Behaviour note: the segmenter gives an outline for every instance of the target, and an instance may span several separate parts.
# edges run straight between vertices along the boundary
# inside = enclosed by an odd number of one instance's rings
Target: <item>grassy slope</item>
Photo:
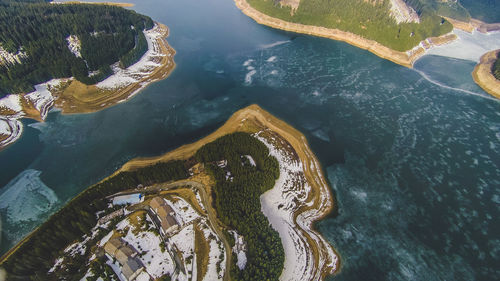
[[[410,49],[426,38],[441,35],[450,32],[452,28],[451,24],[447,22],[442,23],[442,18],[431,13],[423,13],[420,24],[412,23],[405,23],[398,25],[389,15],[389,2],[384,0],[384,4],[374,5],[367,3],[362,0],[302,0],[299,7],[296,12],[292,15],[289,7],[280,7],[280,5],[275,5],[273,0],[248,0],[248,3],[254,8],[270,16],[291,22],[330,28],[334,28],[358,34],[368,39],[374,40],[386,46],[398,51],[405,51]]]

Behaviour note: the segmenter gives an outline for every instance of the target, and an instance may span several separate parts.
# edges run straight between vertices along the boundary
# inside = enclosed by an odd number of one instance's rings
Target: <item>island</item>
[[[498,50],[492,51],[485,54],[481,57],[480,61],[473,70],[472,75],[475,82],[485,91],[496,98],[500,99],[500,49]]]
[[[1,258],[0,266],[5,269],[7,277],[34,278],[84,280],[217,280],[320,280],[338,270],[340,260],[332,246],[314,229],[313,224],[331,212],[334,207],[333,197],[319,162],[309,147],[305,136],[255,104],[235,112],[224,125],[199,141],[182,146],[159,157],[134,159],[126,163],[113,174],[82,192]]]
[[[288,31],[339,40],[371,52],[380,57],[409,68],[432,47],[446,44],[458,39],[452,28],[462,29],[471,32],[477,30],[481,32],[488,32],[500,29],[500,24],[488,24],[472,18],[467,10],[458,1],[438,0],[338,0],[331,1],[320,0],[235,0],[236,6],[245,14],[260,24]]]
[[[30,30],[24,19],[35,13],[47,13],[53,15],[54,19],[40,19],[40,35],[33,37],[25,35],[13,36],[3,33],[0,39],[0,149],[14,142],[21,136],[23,128],[20,118],[30,118],[39,121],[44,121],[49,111],[54,107],[64,114],[87,113],[98,111],[128,100],[151,83],[166,78],[175,68],[174,56],[176,51],[165,40],[169,33],[168,27],[160,23],[153,22],[150,18],[122,8],[129,5],[122,3],[110,5],[99,3],[53,3],[25,4],[8,3],[8,12],[19,16],[11,16],[6,24],[22,21],[19,30]],[[85,15],[106,15],[99,21],[89,22]],[[55,19],[69,18],[69,22],[59,23]],[[44,36],[52,36],[53,40],[47,42]]]

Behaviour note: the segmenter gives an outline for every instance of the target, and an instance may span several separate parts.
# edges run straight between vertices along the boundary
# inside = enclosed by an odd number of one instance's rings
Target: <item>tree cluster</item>
[[[279,165],[276,159],[270,155],[267,147],[257,139],[246,133],[234,133],[222,137],[204,146],[197,151],[195,158],[200,162],[205,163],[206,169],[214,178],[216,182],[214,189],[214,203],[218,216],[224,224],[233,229],[243,236],[247,244],[247,262],[244,270],[239,270],[236,266],[236,256],[231,267],[231,276],[233,280],[278,280],[283,269],[284,259],[284,250],[278,232],[274,230],[261,210],[260,197],[264,192],[272,188],[279,175]],[[255,162],[255,166],[249,164],[245,155],[251,156]],[[227,160],[227,165],[223,167],[218,166],[216,161]]]
[[[272,0],[248,0],[248,3],[254,8],[270,16],[291,22],[309,25],[338,29],[356,34],[368,39],[374,40],[386,46],[398,51],[405,51],[411,49],[425,39],[431,37],[439,36],[447,33],[451,31],[453,27],[450,23],[446,21],[431,10],[422,10],[420,16],[420,23],[403,23],[397,24],[395,20],[390,16],[390,4],[388,0],[373,4],[368,1],[362,0],[315,0],[301,1],[297,10],[293,14],[290,7],[286,6],[282,7],[280,3]]]
[[[496,62],[494,63],[492,68],[492,72],[496,79],[500,80],[500,53],[499,51]]]
[[[120,191],[135,188],[140,184],[147,185],[186,178],[190,175],[183,161],[171,161],[160,163],[133,171],[121,172],[85,190],[52,216],[31,234],[32,235],[1,264],[8,273],[7,280],[66,280],[68,276],[83,276],[86,271],[86,260],[77,255],[70,263],[65,262],[65,271],[52,274],[48,274],[48,270],[52,267],[56,258],[60,256],[67,245],[79,239],[85,234],[89,234],[97,222],[96,211],[107,209],[107,201],[105,197]]]
[[[21,63],[5,64],[0,65],[0,97],[9,93],[28,92],[33,90],[33,85],[55,78],[74,77],[85,84],[92,84],[101,81],[112,73],[110,65],[120,61],[122,66],[128,66],[136,62],[147,50],[147,42],[142,31],[153,27],[153,21],[148,17],[120,7],[103,5],[79,4],[51,4],[42,2],[36,3],[19,2],[0,0],[0,46],[5,50],[13,54],[20,52],[25,54],[21,59]],[[68,43],[66,39],[69,35],[76,35],[81,43],[81,58],[74,55],[68,48]],[[89,72],[97,71],[97,74],[89,77]]]

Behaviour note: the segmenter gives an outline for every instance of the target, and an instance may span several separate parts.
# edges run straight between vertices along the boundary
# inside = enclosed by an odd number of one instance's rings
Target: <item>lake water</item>
[[[3,224],[1,246],[2,253],[84,188],[108,175],[132,157],[158,155],[204,136],[218,127],[234,112],[254,102],[291,124],[304,133],[322,163],[337,199],[338,212],[319,222],[316,227],[341,254],[341,271],[330,280],[495,280],[500,276],[500,142],[500,102],[490,97],[474,84],[470,74],[476,62],[430,54],[418,61],[414,70],[399,66],[341,42],[284,32],[261,26],[242,14],[230,0],[179,1],[169,0],[141,0],[132,8],[170,26],[171,32],[168,42],[178,51],[175,57],[177,67],[170,77],[150,86],[130,101],[94,114],[64,115],[52,111],[44,124],[24,120],[25,130],[21,139],[0,153],[0,206]]]

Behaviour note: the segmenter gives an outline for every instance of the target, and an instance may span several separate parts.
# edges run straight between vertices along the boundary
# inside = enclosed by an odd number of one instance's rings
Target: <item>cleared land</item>
[[[496,79],[492,73],[492,69],[493,65],[497,59],[500,50],[496,50],[487,53],[482,56],[479,64],[477,64],[472,73],[473,78],[476,83],[484,90],[491,95],[499,99],[500,99],[500,80]]]

